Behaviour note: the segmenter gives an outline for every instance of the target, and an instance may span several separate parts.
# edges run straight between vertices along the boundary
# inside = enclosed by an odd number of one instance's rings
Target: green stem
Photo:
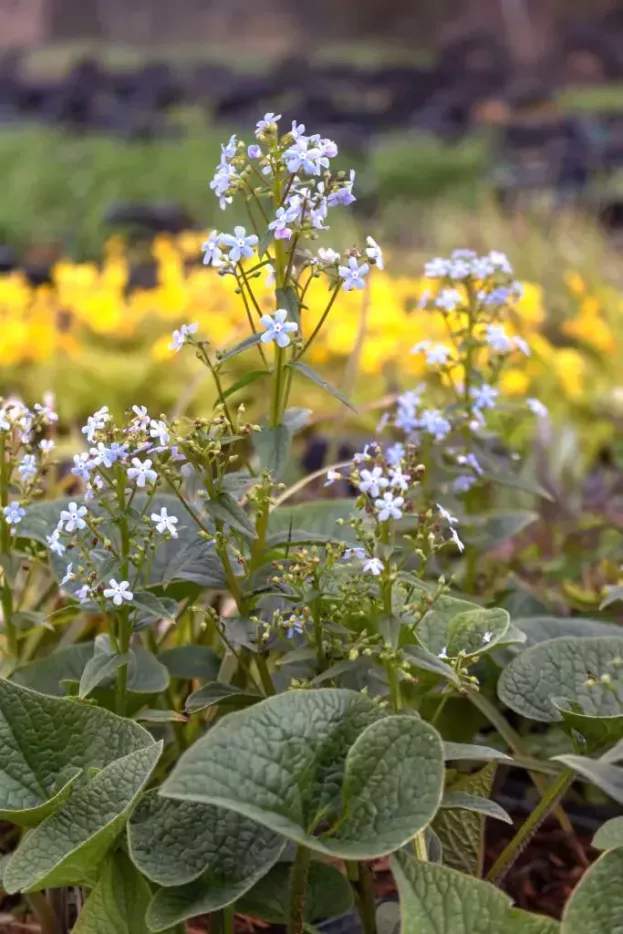
[[[276,347],[274,372],[273,372],[271,405],[270,424],[270,428],[275,428],[279,425],[281,417],[282,399],[282,387],[284,368],[284,362],[285,356],[283,348]]]
[[[546,789],[538,805],[505,848],[493,865],[486,876],[486,880],[499,885],[513,863],[528,844],[543,822],[560,801],[572,783],[575,777],[575,772],[567,766],[561,773]]]
[[[117,494],[120,516],[119,525],[121,541],[121,580],[129,580],[129,557],[131,544],[128,523],[126,514],[125,491],[125,477],[121,468],[117,472]],[[119,654],[127,654],[129,650],[132,632],[130,621],[130,609],[125,605],[119,609],[117,616],[118,623],[116,637]],[[118,715],[125,716],[128,672],[128,665],[124,664],[117,670],[116,679],[116,691],[115,708]]]
[[[27,894],[26,898],[31,909],[36,917],[41,929],[41,934],[64,934],[59,920],[43,892],[35,892]]]
[[[345,865],[348,878],[354,891],[356,906],[360,919],[363,934],[377,934],[376,917],[376,904],[374,892],[374,881],[372,872],[368,866],[362,862],[355,862],[347,861]]]
[[[423,862],[428,862],[428,852],[426,844],[425,833],[423,830],[413,838],[413,846],[415,855],[417,859]]]
[[[295,857],[291,867],[288,927],[288,934],[303,934],[304,924],[304,911],[307,881],[308,874],[311,857],[311,851],[304,846],[297,846]]]
[[[276,694],[276,692],[265,656],[261,652],[255,656],[257,669],[264,692],[268,696],[272,696]]]
[[[12,621],[13,607],[13,598],[11,588],[5,567],[3,571],[2,598],[3,622],[7,641],[8,655],[15,660],[18,656],[17,633]],[[0,435],[0,506],[4,509],[9,503],[10,467],[7,461],[5,436],[3,431]],[[2,518],[0,542],[2,554],[8,558],[11,551],[11,536],[10,529],[6,521]]]

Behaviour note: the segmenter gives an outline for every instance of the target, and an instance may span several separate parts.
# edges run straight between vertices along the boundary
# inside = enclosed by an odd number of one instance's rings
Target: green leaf
[[[434,820],[432,826],[441,843],[443,850],[444,863],[453,868],[477,877],[482,875],[485,849],[484,845],[485,835],[485,816],[473,810],[444,810],[439,811]],[[488,798],[491,794],[497,766],[496,762],[491,762],[481,770],[472,774],[459,776],[449,787],[449,793],[459,794],[480,795]]]
[[[310,864],[305,897],[303,915],[304,921],[310,924],[343,915],[353,909],[353,898],[352,889],[345,875],[335,866],[315,861]],[[281,862],[276,865],[238,901],[236,908],[239,912],[272,924],[287,924],[289,908],[289,880],[291,867],[289,863]]]
[[[138,713],[134,718],[138,722],[158,723],[177,722],[187,723],[187,718],[173,710],[153,709],[148,709]]]
[[[75,644],[64,649],[59,649],[53,652],[17,669],[12,676],[12,681],[17,684],[50,695],[63,696],[64,692],[61,686],[61,681],[71,681],[79,684],[86,665],[93,656],[94,652],[94,642]]]
[[[216,399],[215,406],[221,401],[226,399],[240,390],[257,381],[262,378],[269,376],[269,371],[265,369],[253,370],[247,372],[224,391],[221,397]]]
[[[445,610],[428,612],[418,626],[417,635],[426,649],[437,656],[444,648],[448,657],[455,658],[462,652],[467,656],[481,655],[489,651],[502,641],[510,625],[510,617],[506,610],[498,609],[471,608],[451,617]]]
[[[417,861],[409,854],[400,852],[391,857],[392,870],[399,890],[402,934],[558,934],[560,926],[552,919],[525,914],[512,908],[510,898],[494,886],[442,865]]]
[[[613,603],[623,600],[623,586],[619,585],[606,588],[606,595],[600,605],[600,609],[605,609]]]
[[[85,666],[80,682],[78,695],[80,699],[86,698],[97,685],[113,676],[119,668],[128,664],[130,657],[129,653],[117,654],[104,651],[97,651],[97,645],[96,650]]]
[[[465,533],[464,540],[485,549],[491,549],[518,535],[540,518],[538,513],[525,510],[491,512],[476,516],[469,516],[469,533]]]
[[[597,849],[604,850],[613,849],[619,847],[623,847],[623,817],[616,817],[605,822],[598,830],[592,842],[592,846]]]
[[[282,837],[238,813],[215,806],[168,800],[153,793],[146,796],[136,810],[128,826],[128,840],[130,855],[137,868],[150,879],[163,887],[156,895],[149,908],[147,922],[150,930],[160,931],[197,915],[217,910],[234,901],[255,884],[272,866],[281,854],[285,842]]]
[[[206,646],[194,644],[187,644],[166,649],[158,654],[158,659],[167,669],[171,677],[182,680],[202,679],[211,680],[217,677],[221,664],[221,660],[213,649]]]
[[[300,326],[300,305],[297,293],[293,286],[288,286],[285,288],[280,288],[276,289],[276,293],[277,307],[285,309],[288,313],[289,320],[293,321]]]
[[[623,805],[623,768],[612,764],[603,759],[597,760],[586,757],[570,754],[555,756],[555,761],[560,761],[594,784],[616,801]]]
[[[191,714],[216,706],[222,707],[231,710],[241,709],[256,703],[264,699],[260,695],[243,690],[232,685],[217,681],[213,681],[201,687],[189,695],[186,701],[185,708]]]
[[[261,430],[252,434],[252,442],[259,459],[261,468],[267,470],[275,480],[279,480],[289,463],[293,434],[292,430],[283,423],[272,428],[266,425],[262,425]]]
[[[123,852],[118,851],[103,863],[96,883],[87,899],[75,925],[72,930],[72,934],[149,934],[145,919],[147,908],[151,898],[151,893],[148,885]]]
[[[128,823],[128,842],[130,855],[137,868],[153,882],[165,887],[180,886],[202,877],[202,883],[206,889],[211,882],[214,896],[220,898],[226,886],[238,888],[242,881],[248,889],[250,883],[244,881],[262,871],[266,872],[278,858],[286,844],[281,836],[240,814],[217,806],[163,798],[154,791],[144,796]]]
[[[231,529],[239,532],[248,538],[253,539],[257,537],[253,523],[243,509],[229,493],[222,492],[217,498],[206,500],[204,504],[205,510],[215,519],[226,523]]]
[[[183,755],[162,788],[164,796],[218,805],[235,810],[312,849],[327,854],[352,859],[368,859],[388,853],[407,842],[430,822],[440,803],[443,780],[443,752],[440,737],[430,725],[410,716],[386,717],[366,695],[340,689],[321,689],[283,693],[222,719]]]
[[[177,609],[177,603],[174,601],[164,600],[147,591],[139,591],[134,594],[132,603],[142,611],[140,628],[153,622],[164,619],[170,619],[174,617]]]
[[[6,892],[37,891],[46,888],[77,885],[89,880],[97,867],[114,844],[158,761],[162,745],[153,743],[112,762],[96,772],[89,782],[75,789],[71,798],[23,839],[6,867],[3,882]]]
[[[335,500],[319,500],[292,506],[280,506],[271,512],[269,522],[269,534],[267,542],[268,548],[289,543],[295,545],[328,541],[333,541],[353,543],[356,539],[348,520],[356,515],[353,499],[337,499]],[[338,525],[338,520],[344,520],[344,525]]]
[[[450,742],[445,741],[444,744],[444,757],[446,761],[471,760],[476,761],[503,760],[512,761],[508,755],[494,748],[473,744],[466,744]]]
[[[518,475],[509,470],[508,465],[505,461],[492,455],[479,445],[477,452],[477,459],[483,471],[482,477],[500,486],[518,490],[536,495],[553,503],[553,496],[535,480]]]
[[[284,412],[283,419],[284,424],[293,434],[305,427],[308,423],[313,410],[299,407],[290,407]]]
[[[296,362],[286,365],[291,369],[293,369],[313,382],[352,410],[356,411],[355,407],[346,396],[346,395],[327,381],[324,377],[311,367],[304,363],[300,362]]]
[[[0,759],[0,818],[25,826],[34,826],[51,813],[67,798],[72,785],[83,771],[92,767],[101,769],[118,759],[154,743],[150,734],[137,724],[90,705],[84,705],[69,698],[59,699],[36,693],[13,683],[0,680],[0,745],[2,752]]]
[[[571,617],[567,618],[561,618],[550,616],[536,616],[523,618],[513,619],[513,624],[527,636],[526,647],[557,638],[571,637],[604,636],[616,634],[614,624],[596,620]]]
[[[502,673],[498,685],[499,699],[513,710],[531,719],[543,722],[566,722],[584,736],[593,750],[623,737],[623,697],[620,690],[623,679],[623,635],[602,637],[563,638],[542,642],[527,649],[512,660]],[[607,683],[601,680],[604,676],[609,679]]]
[[[219,367],[223,363],[237,356],[252,347],[260,343],[263,332],[258,332],[249,336],[238,343],[232,348],[221,355],[218,363]]]
[[[445,794],[441,804],[441,809],[458,809],[465,810],[493,818],[512,825],[513,821],[504,808],[488,798],[460,790],[453,789]]]
[[[445,680],[453,683],[456,687],[460,687],[460,680],[453,668],[442,659],[425,648],[421,646],[411,645],[406,645],[405,651],[411,664],[415,667],[440,676]]]
[[[621,884],[623,877],[623,848],[607,851],[588,869],[574,890],[563,911],[561,934],[618,934],[622,931],[623,907],[623,888]]]

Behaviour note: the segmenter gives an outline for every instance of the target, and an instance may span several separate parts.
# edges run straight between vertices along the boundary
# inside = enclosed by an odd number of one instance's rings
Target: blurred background
[[[52,390],[65,420],[78,419],[104,403],[121,408],[141,400],[169,410],[188,391],[187,406],[195,405],[186,370],[168,356],[166,335],[182,321],[198,320],[217,345],[233,339],[244,322],[231,287],[201,265],[200,245],[211,228],[230,229],[242,215],[221,212],[209,186],[223,141],[235,132],[250,140],[255,122],[267,111],[282,113],[284,127],[294,118],[340,144],[342,168],[355,167],[357,203],[336,218],[326,242],[341,250],[372,234],[387,250],[387,273],[378,276],[362,341],[360,307],[351,306],[315,361],[340,373],[359,339],[361,392],[371,397],[396,388],[395,365],[407,345],[428,332],[417,306],[424,259],[460,247],[506,250],[526,291],[521,311],[524,328],[538,337],[535,358],[506,388],[519,393],[535,391],[592,432],[605,410],[609,427],[623,412],[618,350],[623,318],[623,279],[619,254],[623,241],[623,3],[610,0],[308,0],[18,0],[0,0],[0,392],[33,397]],[[417,375],[407,366],[405,381]]]

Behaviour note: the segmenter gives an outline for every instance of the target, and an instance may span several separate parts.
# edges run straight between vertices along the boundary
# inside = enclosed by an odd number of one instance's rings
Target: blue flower
[[[86,528],[86,522],[83,517],[89,512],[84,505],[79,506],[74,502],[70,502],[66,510],[62,510],[60,514],[60,519],[58,525],[59,530],[64,530],[69,533]]]
[[[248,146],[247,154],[249,158],[255,160],[260,159],[262,155],[261,147],[257,144],[252,144]]]
[[[374,557],[367,560],[363,567],[363,571],[366,573],[369,573],[376,577],[382,573],[384,566],[382,562],[379,558]]]
[[[439,410],[432,409],[422,411],[418,424],[423,430],[430,434],[438,441],[443,440],[450,432],[452,428],[451,424],[442,414]]]
[[[479,387],[475,386],[470,389],[470,395],[473,400],[474,406],[479,409],[491,409],[495,407],[496,400],[499,395],[499,391],[486,383]]]
[[[25,515],[25,510],[17,502],[13,502],[3,508],[3,512],[5,520],[8,525],[15,525],[21,522]]]
[[[274,232],[274,236],[276,240],[285,239],[291,239],[293,232],[291,228],[287,225],[294,219],[282,206],[276,210],[276,219],[269,223],[268,228]]]
[[[538,417],[543,418],[548,416],[548,410],[546,406],[539,400],[535,398],[528,398],[526,401],[527,406],[532,413]]]
[[[157,473],[152,468],[152,459],[146,459],[143,463],[136,456],[132,460],[132,466],[127,470],[128,479],[135,480],[137,487],[144,488],[148,482],[151,483],[157,481]]]
[[[376,499],[375,503],[378,513],[378,517],[380,521],[386,521],[391,518],[397,520],[402,517],[402,508],[404,504],[404,498],[401,496],[394,497],[391,492],[385,492],[382,498]]]
[[[339,266],[338,269],[339,276],[344,280],[343,286],[344,290],[349,291],[355,289],[361,290],[365,287],[364,278],[369,271],[369,266],[366,262],[359,265],[357,259],[352,255],[348,260],[347,266]]]
[[[194,333],[198,331],[198,323],[193,323],[188,325],[185,324],[179,329],[174,330],[172,334],[172,340],[169,345],[169,349],[178,352]]]
[[[451,288],[442,289],[435,301],[436,307],[443,311],[452,312],[457,306],[461,304],[462,299],[458,290]]]
[[[37,465],[35,456],[31,454],[26,454],[22,459],[18,468],[18,472],[22,480],[26,482],[33,479],[37,473]]]
[[[223,255],[219,243],[219,235],[216,230],[213,230],[206,241],[202,245],[201,249],[204,254],[203,263],[206,265],[212,265],[217,268],[223,265]]]
[[[237,225],[234,229],[234,235],[226,234],[222,234],[219,239],[220,244],[229,247],[229,259],[234,263],[238,263],[243,258],[252,258],[254,254],[254,246],[258,243],[258,239],[257,235],[253,234],[247,236],[245,228]]]
[[[287,626],[286,635],[288,639],[292,639],[297,634],[302,634],[304,630],[304,620],[299,616],[292,614],[286,621]]]
[[[273,316],[266,314],[261,317],[261,322],[265,329],[265,331],[261,336],[262,343],[267,344],[275,341],[280,348],[286,348],[291,342],[289,334],[294,333],[298,330],[298,325],[294,322],[287,321],[287,317],[288,313],[286,309],[278,309]]]
[[[386,449],[385,454],[388,464],[393,466],[399,464],[405,453],[405,446],[398,441]]]
[[[257,138],[265,131],[269,129],[276,129],[276,125],[281,118],[282,114],[276,114],[272,112],[269,112],[265,114],[263,119],[259,120],[256,124],[256,130],[255,134]]]

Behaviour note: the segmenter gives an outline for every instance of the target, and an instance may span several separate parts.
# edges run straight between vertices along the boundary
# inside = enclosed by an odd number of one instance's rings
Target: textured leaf
[[[461,682],[453,668],[440,657],[422,646],[416,645],[406,645],[405,652],[409,657],[409,662],[415,667],[439,676],[445,680],[454,684],[457,688],[460,687]]]
[[[296,362],[288,365],[290,368],[295,370],[313,382],[352,410],[356,411],[354,406],[345,394],[331,384],[319,373],[314,369],[306,364],[301,362]]]
[[[502,609],[486,609],[469,607],[470,609],[451,616],[445,609],[440,611],[433,610],[422,619],[417,630],[418,637],[426,649],[438,656],[444,648],[449,657],[456,657],[462,650],[467,655],[478,655],[489,651],[504,638],[510,623],[509,613]]]
[[[618,817],[606,821],[598,830],[592,842],[592,846],[597,849],[603,850],[612,849],[619,847],[623,847],[623,817]]]
[[[561,638],[540,643],[519,654],[503,671],[498,684],[499,699],[512,709],[528,718],[544,722],[557,722],[567,718],[596,749],[606,740],[611,743],[623,736],[623,697],[620,686],[623,681],[623,635],[590,638]],[[604,675],[611,680],[608,684],[601,681]]]
[[[445,794],[441,804],[441,809],[458,809],[465,810],[483,815],[485,817],[490,817],[509,824],[513,823],[512,819],[505,809],[495,802],[486,797],[463,791],[453,789]]]
[[[527,638],[526,647],[557,638],[572,637],[605,636],[616,634],[614,624],[596,620],[579,618],[561,618],[550,616],[536,616],[523,618],[513,619],[513,624],[523,632]]]
[[[96,883],[87,899],[76,923],[72,930],[72,934],[148,934],[145,917],[151,894],[148,885],[123,852],[119,851],[106,860],[102,866]]]
[[[233,809],[314,850],[351,859],[367,859],[387,853],[402,845],[428,824],[440,804],[443,779],[443,752],[440,737],[430,725],[410,716],[386,717],[368,697],[341,688],[287,692],[225,717],[183,755],[161,791],[172,798],[210,803]]]
[[[555,757],[556,761],[560,761],[594,784],[616,801],[623,805],[623,768],[603,760],[598,760],[576,755],[568,754]]]
[[[484,858],[485,817],[477,812],[451,809],[438,811],[432,826],[439,838],[443,849],[444,863],[452,868],[480,877],[482,873]],[[475,794],[490,797],[497,766],[496,762],[492,762],[474,774],[461,776],[449,786],[449,792]]]
[[[7,681],[0,681],[0,805],[0,818],[25,826],[33,826],[53,811],[67,796],[67,785],[86,769],[93,767],[101,769],[116,760],[153,743],[153,739],[145,729],[130,721],[118,717],[104,710],[69,699],[59,699],[36,693]]]
[[[190,694],[186,701],[185,708],[191,714],[214,706],[218,706],[232,710],[240,709],[249,706],[262,700],[261,696],[222,682],[214,681],[203,686]]]
[[[509,897],[494,886],[439,864],[419,862],[407,853],[396,853],[392,858],[392,870],[399,889],[402,926],[402,934],[558,934],[560,925],[551,919],[528,915],[512,909]]]
[[[607,851],[588,869],[574,890],[564,909],[560,934],[621,934],[623,930],[623,887],[621,883],[623,876],[623,848]]]
[[[81,699],[86,698],[96,686],[115,675],[117,669],[128,664],[130,657],[129,653],[114,654],[96,651],[88,661],[85,667],[80,680],[78,695]]]
[[[214,650],[206,646],[191,644],[185,644],[164,650],[158,654],[158,659],[167,669],[171,677],[183,680],[202,679],[211,680],[217,677],[220,667],[221,661]]]
[[[187,722],[187,718],[173,710],[153,709],[146,709],[135,715],[134,719],[139,722],[157,723],[180,722],[184,723]]]
[[[283,838],[272,831],[236,812],[216,806],[164,798],[152,791],[142,799],[128,825],[128,840],[130,856],[138,869],[152,881],[164,887],[180,886],[202,877],[202,883],[207,896],[211,887],[213,897],[220,898],[225,889],[238,887],[249,877],[256,875],[264,867],[265,872],[277,860],[285,844]]]
[[[89,880],[92,874],[114,844],[139,796],[156,765],[162,749],[161,744],[153,743],[109,764],[95,774],[89,782],[75,789],[71,798],[23,839],[5,869],[3,883],[7,892],[32,891],[55,887],[76,885]]]
[[[309,869],[304,905],[303,920],[310,924],[343,915],[352,910],[353,904],[352,889],[345,875],[335,866],[320,862],[312,862]],[[237,911],[272,924],[287,924],[289,908],[289,882],[291,865],[280,861],[260,881],[239,900],[236,907]]]

